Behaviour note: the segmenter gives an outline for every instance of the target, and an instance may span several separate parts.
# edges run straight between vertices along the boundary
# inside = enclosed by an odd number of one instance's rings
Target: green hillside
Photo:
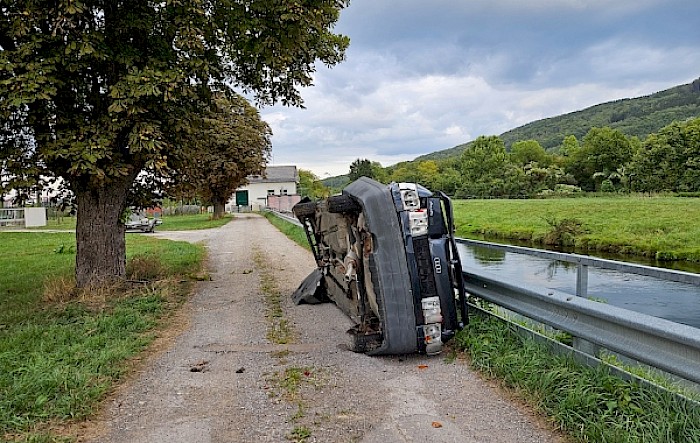
[[[700,78],[690,83],[674,87],[670,89],[646,96],[632,99],[623,99],[597,105],[578,111],[532,122],[506,132],[500,135],[508,148],[516,141],[533,139],[538,141],[546,150],[556,149],[567,135],[574,135],[580,140],[591,128],[608,126],[630,136],[636,136],[643,140],[650,133],[656,132],[673,121],[680,121],[700,116]],[[416,160],[437,160],[459,155],[469,144],[465,143],[457,146],[418,157]]]
[[[329,177],[321,180],[321,183],[325,186],[331,189],[336,190],[342,189],[345,186],[350,182],[348,174],[344,174],[344,175]]]

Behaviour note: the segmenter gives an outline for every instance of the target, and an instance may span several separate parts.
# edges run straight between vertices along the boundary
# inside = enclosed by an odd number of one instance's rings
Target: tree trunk
[[[120,180],[103,187],[91,189],[87,187],[75,191],[78,209],[76,231],[77,252],[76,259],[76,282],[78,287],[100,286],[105,284],[123,279],[125,275],[126,252],[125,247],[125,227],[121,220],[126,204],[127,192],[133,181],[130,177],[125,177]]]
[[[226,201],[222,199],[216,197],[212,199],[213,208],[213,212],[212,219],[220,219],[224,216],[225,212],[225,205]]]

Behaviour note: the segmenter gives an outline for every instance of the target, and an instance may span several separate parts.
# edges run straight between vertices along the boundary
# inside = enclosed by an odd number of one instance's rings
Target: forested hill
[[[700,116],[700,78],[691,83],[678,86],[653,94],[637,98],[618,100],[597,105],[578,111],[532,122],[499,135],[508,149],[513,142],[532,139],[537,140],[547,151],[559,147],[567,135],[575,135],[580,141],[591,128],[608,126],[630,136],[636,136],[643,140],[648,134],[656,132],[673,121],[680,121]],[[452,148],[436,152],[419,157],[415,160],[438,160],[458,155],[469,145],[466,143]]]

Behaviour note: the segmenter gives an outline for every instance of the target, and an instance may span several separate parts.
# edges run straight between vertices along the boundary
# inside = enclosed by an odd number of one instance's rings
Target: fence
[[[466,290],[471,294],[521,315],[570,334],[574,337],[574,344],[581,343],[578,348],[595,357],[597,348],[604,348],[696,383],[700,383],[700,330],[695,328],[666,320],[589,300],[582,297],[554,290],[517,283],[502,281],[495,275],[463,268]],[[697,285],[700,286],[700,275],[679,271],[668,270],[572,254],[568,254],[504,245],[472,240],[458,239],[460,243],[574,263],[578,264],[577,283],[577,294],[586,295],[587,268],[591,266]]]
[[[17,227],[24,227],[24,208],[0,208],[0,227],[10,226]]]
[[[556,252],[523,247],[499,244],[467,239],[457,239],[458,243],[470,246],[484,247],[489,249],[526,255],[570,263],[577,265],[577,274],[576,295],[585,297],[587,293],[588,271],[589,266],[631,274],[648,276],[670,281],[686,283],[700,286],[700,275],[681,271],[668,270],[647,266],[597,258],[589,256]]]

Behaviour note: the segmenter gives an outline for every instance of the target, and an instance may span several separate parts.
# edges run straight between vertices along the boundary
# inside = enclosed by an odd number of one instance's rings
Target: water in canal
[[[603,300],[612,305],[700,328],[700,287],[689,284],[665,281],[654,278],[589,267],[588,272],[588,297]],[[461,262],[465,269],[476,269],[495,274],[504,281],[519,282],[541,287],[557,290],[575,295],[577,266],[573,264],[515,253],[504,252],[477,246],[470,246],[459,244]]]

